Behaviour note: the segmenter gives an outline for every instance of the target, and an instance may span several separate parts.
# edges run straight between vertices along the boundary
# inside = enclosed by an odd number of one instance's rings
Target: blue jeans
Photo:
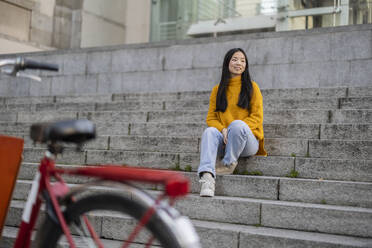
[[[221,162],[225,165],[229,165],[234,162],[237,162],[239,157],[246,157],[257,154],[259,143],[247,124],[240,120],[234,120],[228,127],[228,141],[226,146],[225,146],[222,133],[217,129],[213,127],[208,127],[203,133],[201,141],[200,164],[198,170],[198,175],[200,176],[202,172],[210,172],[215,178],[215,167],[217,156],[220,157],[224,156]]]

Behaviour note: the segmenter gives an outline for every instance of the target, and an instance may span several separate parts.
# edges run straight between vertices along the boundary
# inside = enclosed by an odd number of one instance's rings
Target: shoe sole
[[[211,190],[206,190],[202,193],[201,191],[200,196],[201,197],[213,197],[214,196],[214,192]]]

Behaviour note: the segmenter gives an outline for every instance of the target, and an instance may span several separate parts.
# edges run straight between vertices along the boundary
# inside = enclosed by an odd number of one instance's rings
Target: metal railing
[[[189,37],[187,35],[189,27],[205,23],[213,23],[207,25],[217,25],[228,24],[225,20],[237,20],[240,26],[244,21],[246,17],[251,22],[256,24],[260,21],[265,22],[263,29],[273,24],[273,30],[280,31],[284,30],[301,29],[320,27],[356,24],[372,23],[372,0],[321,0],[317,1],[305,0],[297,0],[293,1],[287,0],[177,0],[180,4],[183,1],[188,1],[187,9],[184,8],[177,10],[179,13],[177,19],[158,23],[159,40],[182,39]],[[274,20],[274,24],[268,20],[265,16],[269,17]],[[261,29],[256,25],[253,27],[246,27],[249,28]],[[301,20],[301,18],[306,18],[306,22]],[[225,28],[222,32],[229,32]],[[180,7],[185,5],[179,4]],[[239,18],[243,21],[238,21]],[[317,25],[314,24],[316,20]]]

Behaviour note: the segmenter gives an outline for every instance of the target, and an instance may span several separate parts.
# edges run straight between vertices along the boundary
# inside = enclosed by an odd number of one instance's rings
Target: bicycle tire
[[[138,221],[146,212],[149,208],[147,206],[124,195],[120,195],[111,193],[106,193],[104,194],[100,193],[98,194],[90,195],[80,199],[68,205],[64,213],[66,221],[69,226],[73,221],[77,221],[80,216],[92,211],[112,211],[119,212],[132,217]],[[45,219],[37,233],[35,241],[36,247],[41,248],[52,248],[57,247],[59,241],[62,235],[63,237],[63,232],[59,224],[54,221],[50,216],[46,215]],[[156,211],[149,221],[144,227],[146,229],[152,234],[155,239],[159,241],[160,245],[165,248],[176,248],[181,247],[176,239],[170,230],[170,227],[160,219]]]

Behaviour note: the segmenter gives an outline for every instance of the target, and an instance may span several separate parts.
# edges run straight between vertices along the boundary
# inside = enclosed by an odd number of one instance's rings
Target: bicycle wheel
[[[148,206],[140,202],[133,200],[126,196],[109,193],[101,193],[84,197],[69,205],[64,212],[65,217],[71,231],[74,240],[77,247],[96,247],[92,238],[89,237],[89,233],[83,219],[83,215],[87,217],[91,223],[100,239],[104,247],[122,247],[129,235],[137,224],[139,219],[147,212]],[[168,224],[164,222],[156,212],[144,227],[140,234],[129,247],[144,247],[150,237],[155,237],[153,244],[168,248],[174,248],[181,247],[172,232]],[[59,224],[48,215],[47,215],[37,234],[35,245],[40,248],[68,247],[68,243]],[[128,234],[127,227],[132,227]]]

